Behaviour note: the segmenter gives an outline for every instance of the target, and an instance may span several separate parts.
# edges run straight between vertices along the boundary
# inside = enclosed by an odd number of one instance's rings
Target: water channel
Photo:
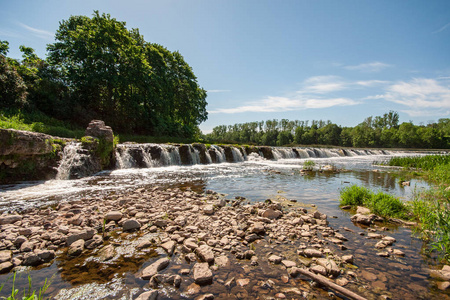
[[[122,164],[122,169],[100,173],[90,177],[74,180],[54,180],[43,182],[26,182],[14,185],[0,186],[0,211],[19,211],[30,206],[39,206],[88,197],[98,197],[132,191],[138,188],[151,188],[157,186],[169,188],[177,187],[204,193],[207,189],[224,194],[226,198],[245,197],[249,203],[282,197],[308,206],[315,205],[319,211],[328,215],[331,228],[339,229],[347,238],[345,254],[354,254],[356,279],[365,289],[364,295],[374,300],[386,294],[392,299],[450,299],[450,293],[438,290],[435,281],[430,277],[428,269],[437,268],[436,257],[424,254],[422,241],[413,236],[410,228],[388,226],[388,234],[397,240],[395,247],[405,252],[405,257],[379,257],[374,246],[376,241],[365,238],[369,229],[358,227],[350,221],[351,213],[338,208],[339,191],[346,186],[356,184],[391,193],[407,201],[412,198],[414,191],[427,188],[428,184],[422,180],[412,179],[409,186],[400,185],[395,170],[378,166],[372,163],[386,160],[393,155],[411,155],[411,153],[392,152],[388,155],[380,154],[324,157],[292,158],[275,157],[272,161],[255,154],[248,155],[234,163],[227,162],[208,164],[154,166],[150,168],[128,168]],[[107,273],[99,273],[88,267],[83,268],[84,275],[79,272],[76,261],[69,263],[64,259],[55,259],[51,264],[28,270],[35,286],[42,285],[44,278],[55,276],[48,293],[56,299],[132,299],[139,289],[145,286],[145,282],[133,276],[137,270],[154,259],[159,250],[157,249],[146,256],[130,260],[126,264]],[[157,299],[189,299],[188,295],[180,295],[168,289]],[[316,170],[306,175],[301,173],[305,161],[314,161]],[[26,276],[21,276],[15,284],[27,286]],[[7,282],[0,296],[9,294],[11,285]],[[330,165],[339,172],[322,172],[323,167]],[[0,275],[0,283],[6,282],[10,274]],[[218,287],[214,284],[205,290],[217,294],[214,289]],[[256,296],[249,291],[247,297],[251,299]],[[280,274],[266,275],[279,279]],[[130,241],[138,236],[129,236]],[[255,275],[264,279],[264,274]],[[318,293],[319,298],[327,296]],[[283,244],[279,250],[283,252]],[[108,280],[101,280],[102,276]]]

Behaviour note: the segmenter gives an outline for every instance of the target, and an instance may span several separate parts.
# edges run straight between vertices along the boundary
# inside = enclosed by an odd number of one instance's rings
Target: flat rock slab
[[[293,261],[287,260],[282,260],[281,263],[287,268],[295,267],[296,265],[297,264]]]
[[[209,264],[205,262],[206,263],[196,263],[193,268],[194,281],[198,284],[207,284],[212,282],[212,280],[213,276],[211,271],[209,268]]]
[[[214,261],[214,254],[211,248],[207,245],[203,245],[199,247],[195,250],[195,251],[200,259],[205,262],[209,263],[213,263]]]
[[[2,250],[4,251],[0,251],[0,263],[6,262],[11,260],[12,258],[12,251],[8,250]]]
[[[11,224],[12,224],[16,222],[22,220],[22,216],[20,215],[8,215],[4,216],[1,216],[0,219],[0,225]]]
[[[156,261],[142,271],[141,278],[145,280],[148,280],[155,275],[160,271],[167,267],[169,265],[170,261],[167,257],[163,257],[165,258],[161,258]]]
[[[167,255],[172,256],[174,252],[176,244],[176,242],[174,241],[169,241],[159,245],[169,254]]]

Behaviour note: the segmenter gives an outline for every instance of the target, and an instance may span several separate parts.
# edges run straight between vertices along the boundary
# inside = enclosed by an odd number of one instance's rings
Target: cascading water
[[[63,155],[61,161],[59,165],[57,174],[55,179],[63,180],[79,178],[89,176],[101,170],[100,162],[92,156],[89,150],[83,149],[82,144],[78,142],[71,142],[66,144],[63,151]]]
[[[233,147],[231,149],[233,157],[234,162],[242,162],[244,161],[244,157],[241,152],[237,148]]]
[[[78,150],[82,149],[81,148],[81,143],[68,143],[65,147],[63,152],[63,156],[57,172],[56,179],[61,180],[69,179],[70,171],[71,167],[78,162],[79,158]]]
[[[226,162],[226,158],[225,154],[224,149],[216,145],[212,145],[211,148],[215,153],[217,158],[217,162],[220,163]]]

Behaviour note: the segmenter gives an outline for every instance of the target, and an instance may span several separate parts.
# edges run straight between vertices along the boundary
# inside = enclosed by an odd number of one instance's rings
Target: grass
[[[407,219],[410,212],[410,208],[399,199],[389,194],[382,192],[375,193],[368,189],[362,186],[352,185],[341,190],[340,197],[340,205],[343,206],[349,205],[353,207],[362,206],[369,208],[376,215],[386,218],[398,218]]]
[[[49,287],[52,281],[53,277],[49,280],[45,279],[43,287],[39,288],[39,290],[33,290],[31,277],[28,274],[28,285],[27,289],[24,289],[21,296],[17,294],[19,294],[19,289],[17,289],[15,285],[16,279],[16,271],[12,276],[13,280],[12,285],[11,294],[6,297],[0,297],[0,299],[9,300],[40,300],[44,299],[44,295],[46,291]],[[3,288],[5,283],[3,283],[0,287],[0,292],[1,292]]]
[[[80,128],[76,128],[61,121],[52,118],[37,112],[30,113],[16,112],[0,111],[0,128],[21,130],[38,132],[60,137],[71,138],[81,138],[84,134],[84,130]]]

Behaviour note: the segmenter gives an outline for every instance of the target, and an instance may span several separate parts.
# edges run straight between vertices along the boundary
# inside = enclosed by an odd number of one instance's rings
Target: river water
[[[143,187],[159,186],[189,188],[200,193],[210,190],[225,194],[227,198],[244,197],[250,202],[262,201],[279,196],[307,205],[315,204],[319,210],[329,216],[330,226],[343,232],[349,240],[346,244],[348,248],[346,254],[354,254],[357,279],[367,289],[373,291],[371,298],[375,299],[383,295],[388,295],[393,299],[450,299],[449,293],[438,290],[435,281],[430,278],[428,269],[438,267],[434,256],[424,254],[422,241],[412,236],[411,229],[389,226],[387,234],[396,238],[395,248],[400,249],[405,253],[405,257],[396,257],[382,258],[375,254],[379,251],[374,247],[376,240],[370,240],[360,234],[367,234],[367,228],[356,227],[350,220],[350,213],[339,208],[339,191],[346,186],[356,184],[391,193],[407,201],[411,199],[415,190],[427,189],[428,183],[412,178],[409,186],[402,186],[398,181],[395,170],[378,166],[372,163],[387,160],[389,155],[365,155],[342,157],[266,160],[257,155],[249,155],[244,162],[183,166],[173,166],[133,169],[121,169],[99,173],[94,176],[75,180],[54,180],[43,182],[27,182],[14,185],[0,186],[0,211],[19,211],[30,206],[50,205],[62,201],[68,201],[88,197],[115,194]],[[49,292],[60,299],[90,299],[85,292],[90,290],[89,295],[95,298],[128,299],[137,285],[127,283],[133,272],[123,272],[116,270],[107,283],[87,279],[77,282],[67,276],[67,262],[56,259],[51,265],[28,271],[37,285],[42,284],[44,278],[55,276]],[[305,175],[300,173],[306,160],[315,162],[315,171]],[[150,255],[134,262],[138,268],[155,255]],[[321,172],[325,167],[330,165],[340,172]],[[0,275],[0,282],[6,282],[9,275]],[[7,284],[4,291],[0,292],[1,297],[10,291]],[[123,291],[118,294],[105,293],[105,290]],[[412,155],[407,153],[395,152],[390,155]],[[17,281],[26,284],[26,279],[22,278]]]

